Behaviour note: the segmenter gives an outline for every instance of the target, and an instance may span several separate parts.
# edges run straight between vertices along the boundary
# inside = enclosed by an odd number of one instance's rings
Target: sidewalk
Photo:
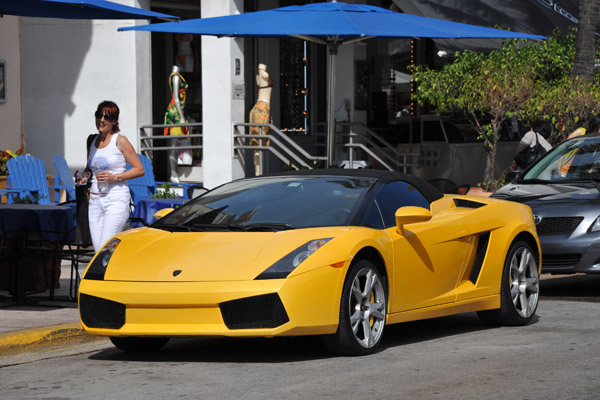
[[[72,301],[68,299],[71,268],[70,263],[64,262],[61,267],[60,288],[56,289],[53,302],[48,299],[49,291],[36,294],[29,294],[26,298],[26,305],[19,306],[8,297],[0,295],[0,358],[23,351],[28,351],[52,344],[63,344],[68,341],[93,340],[98,337],[89,335],[82,329],[76,301]],[[80,274],[84,271],[86,265],[80,265]]]

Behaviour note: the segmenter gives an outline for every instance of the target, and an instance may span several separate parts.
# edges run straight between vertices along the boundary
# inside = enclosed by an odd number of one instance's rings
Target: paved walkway
[[[60,288],[56,289],[53,302],[49,300],[49,291],[36,294],[29,294],[26,298],[26,304],[21,306],[17,305],[8,296],[0,294],[0,358],[10,354],[39,346],[45,346],[51,343],[74,339],[92,339],[82,328],[80,323],[77,302],[68,299],[71,268],[69,263],[63,263],[61,269]],[[80,266],[80,273],[84,270],[85,266]]]

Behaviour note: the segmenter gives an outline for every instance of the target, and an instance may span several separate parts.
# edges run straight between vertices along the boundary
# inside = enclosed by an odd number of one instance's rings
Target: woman
[[[126,180],[144,176],[144,168],[132,145],[125,136],[119,134],[119,108],[114,102],[104,101],[98,105],[95,115],[95,121],[98,134],[88,138],[88,161],[86,169],[87,173],[77,184],[86,184],[91,170],[92,176],[89,203],[89,218],[90,232],[94,249],[97,253],[112,236],[122,231],[129,217],[130,211],[130,192]],[[126,163],[131,165],[130,169],[126,171]]]

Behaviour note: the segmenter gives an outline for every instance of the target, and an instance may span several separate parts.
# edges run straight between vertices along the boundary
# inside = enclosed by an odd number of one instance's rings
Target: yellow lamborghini
[[[82,324],[88,333],[109,336],[115,346],[126,351],[157,350],[172,337],[210,336],[253,337],[321,335],[327,348],[338,354],[359,355],[373,353],[381,342],[386,324],[477,311],[483,321],[490,324],[525,325],[533,319],[538,305],[540,248],[530,208],[521,204],[489,198],[444,194],[416,177],[393,172],[369,170],[314,170],[290,172],[234,181],[211,190],[164,216],[151,226],[123,232],[109,241],[96,255],[85,272],[80,286],[79,307]]]

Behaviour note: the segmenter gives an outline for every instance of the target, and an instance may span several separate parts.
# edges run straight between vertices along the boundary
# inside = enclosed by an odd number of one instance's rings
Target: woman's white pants
[[[123,192],[110,193],[103,196],[90,194],[89,205],[89,220],[90,232],[94,249],[96,252],[100,250],[106,242],[118,233],[122,231],[129,218],[130,212],[130,195],[129,191]]]

